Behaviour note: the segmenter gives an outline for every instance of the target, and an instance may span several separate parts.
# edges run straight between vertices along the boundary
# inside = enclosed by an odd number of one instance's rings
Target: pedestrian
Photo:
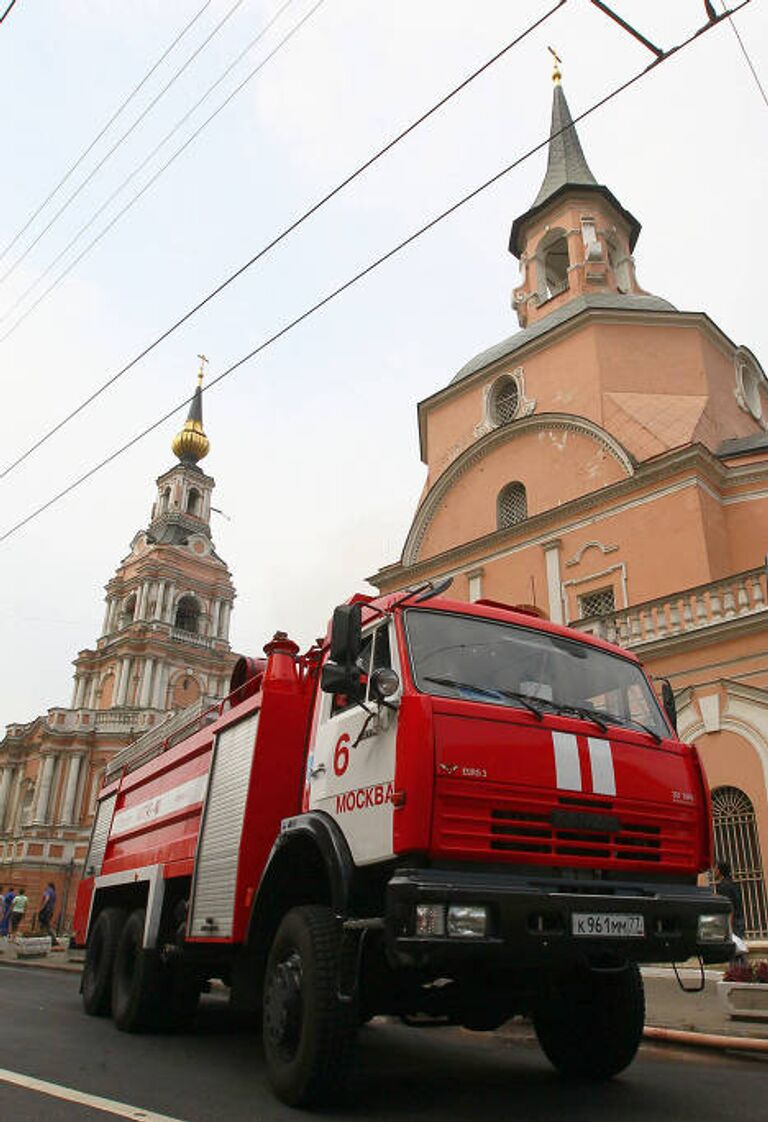
[[[49,882],[43,892],[40,905],[38,912],[38,919],[43,935],[50,936],[54,943],[56,942],[51,929],[51,924],[56,902],[56,892],[54,882]]]
[[[12,886],[9,886],[8,890],[0,902],[0,936],[8,937],[12,906],[15,896],[15,892]]]
[[[28,897],[26,896],[24,887],[21,887],[15,896],[11,908],[11,913],[10,917],[11,925],[11,933],[15,936],[24,917],[28,903]]]
[[[735,937],[734,942],[735,949],[734,958],[743,958],[746,954],[747,948],[744,939],[746,929],[741,888],[733,879],[731,865],[727,860],[721,860],[716,863],[715,884],[716,893],[725,897],[732,903],[732,932]]]

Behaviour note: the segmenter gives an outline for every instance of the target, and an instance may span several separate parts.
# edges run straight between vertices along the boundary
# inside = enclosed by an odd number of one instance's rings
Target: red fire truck
[[[645,1019],[640,963],[683,960],[722,961],[730,955],[730,905],[696,883],[711,862],[710,807],[696,748],[677,739],[670,696],[660,704],[637,659],[618,647],[495,602],[463,603],[446,598],[444,585],[376,598],[358,596],[336,609],[328,635],[304,653],[281,632],[265,648],[266,660],[241,659],[233,673],[231,695],[184,730],[118,756],[101,793],[76,911],[76,940],[87,947],[81,994],[88,1014],[111,1015],[121,1031],[156,1031],[190,1024],[201,993],[214,978],[229,986],[233,1007],[260,1016],[269,1078],[278,1097],[290,1105],[318,1105],[338,1096],[350,1067],[357,1027],[375,1014],[399,1015],[407,1024],[451,1023],[491,1031],[519,1012],[530,1015],[545,1053],[561,1073],[600,1080],[622,1071],[636,1053]]]

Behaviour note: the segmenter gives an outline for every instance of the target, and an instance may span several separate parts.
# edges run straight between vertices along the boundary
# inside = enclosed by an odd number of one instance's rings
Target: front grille
[[[434,842],[439,851],[447,856],[462,853],[467,857],[518,860],[528,857],[538,863],[557,865],[595,865],[620,868],[638,864],[645,866],[691,866],[694,861],[695,821],[690,813],[653,807],[653,822],[647,808],[615,803],[603,798],[578,800],[578,810],[572,810],[575,800],[552,793],[522,799],[505,795],[478,797],[475,791],[461,795],[455,788],[451,792],[440,791],[436,803]]]

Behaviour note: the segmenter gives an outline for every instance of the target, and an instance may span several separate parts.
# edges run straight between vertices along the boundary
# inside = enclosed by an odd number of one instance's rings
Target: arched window
[[[193,488],[189,491],[187,498],[187,512],[196,516],[200,514],[201,497],[200,493],[197,489]]]
[[[177,605],[175,619],[175,627],[180,630],[194,634],[198,634],[198,629],[200,613],[200,608],[198,603],[194,596],[188,594],[181,597]]]
[[[164,513],[168,511],[170,503],[171,490],[170,487],[166,487],[161,494],[160,505],[160,514]]]
[[[525,520],[527,516],[527,500],[525,486],[519,482],[513,482],[506,485],[499,493],[497,499],[497,525],[499,529],[507,528]]]
[[[193,704],[200,698],[202,691],[199,683],[196,678],[187,671],[176,680],[173,686],[171,701],[171,706],[175,709],[183,709]]]
[[[517,380],[509,375],[498,379],[492,390],[490,413],[495,424],[502,425],[511,422],[517,415],[520,404],[520,390]]]
[[[123,603],[120,615],[120,627],[126,627],[132,622],[135,616],[136,608],[136,596],[133,592]]]
[[[551,300],[552,296],[556,296],[565,291],[568,286],[568,240],[564,233],[559,233],[552,231],[543,243],[537,255],[539,259],[539,297],[543,300]]]
[[[768,905],[766,899],[766,889],[754,808],[748,796],[737,787],[723,786],[712,791],[712,802],[716,859],[729,861],[734,879],[740,886],[743,899],[747,938],[765,938],[768,934]]]

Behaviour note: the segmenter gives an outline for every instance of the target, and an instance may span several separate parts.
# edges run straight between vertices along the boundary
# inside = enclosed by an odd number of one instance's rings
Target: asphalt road
[[[741,1122],[765,1122],[768,1097],[768,1061],[694,1051],[647,1047],[625,1075],[600,1087],[571,1087],[559,1080],[534,1044],[502,1034],[474,1034],[455,1029],[416,1030],[381,1021],[361,1032],[360,1062],[349,1105],[343,1112],[322,1114],[323,1119],[417,1120],[423,1122],[508,1122],[610,1122],[712,1122],[734,1118]],[[302,1117],[273,1100],[263,1076],[263,1061],[258,1036],[238,1028],[221,998],[209,997],[203,1001],[197,1031],[184,1037],[134,1036],[118,1033],[110,1022],[86,1017],[80,1010],[77,975],[7,966],[0,967],[0,1115],[18,1122],[103,1122],[116,1113],[71,1101],[75,1091],[125,1105],[119,1117],[158,1122],[148,1111],[184,1122],[274,1122]],[[51,1097],[35,1079],[53,1085],[69,1098]]]

